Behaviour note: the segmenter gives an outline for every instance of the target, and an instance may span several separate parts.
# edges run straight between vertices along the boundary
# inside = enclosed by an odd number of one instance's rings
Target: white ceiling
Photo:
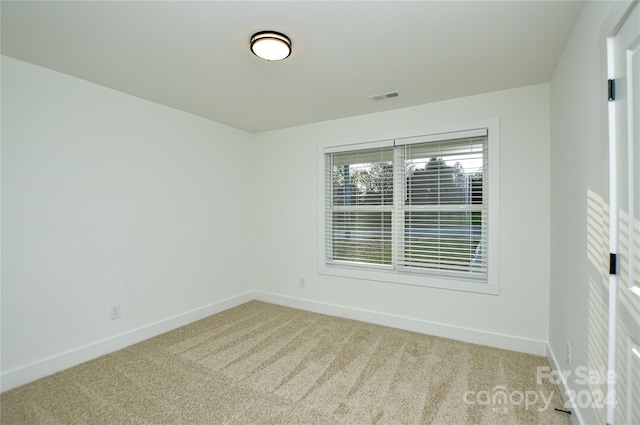
[[[71,1],[1,1],[2,54],[69,74],[95,83],[252,132],[260,132],[551,81],[550,78],[584,2],[566,1],[299,1],[293,2],[275,1],[161,1]],[[293,54],[282,62],[267,62],[252,55],[247,42],[252,33],[269,29],[286,33],[293,39]],[[402,96],[374,103],[368,96],[398,90]]]

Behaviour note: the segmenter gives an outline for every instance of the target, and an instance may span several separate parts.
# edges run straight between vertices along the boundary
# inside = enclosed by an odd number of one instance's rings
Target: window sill
[[[484,294],[493,295],[499,295],[499,285],[490,283],[492,281],[490,275],[488,282],[467,280],[460,278],[441,277],[437,276],[402,273],[393,270],[375,269],[370,269],[337,265],[332,265],[320,264],[318,272],[323,275],[375,281],[397,284],[451,290]]]

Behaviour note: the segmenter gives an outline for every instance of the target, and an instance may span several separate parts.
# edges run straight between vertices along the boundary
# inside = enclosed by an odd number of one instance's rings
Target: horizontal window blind
[[[487,270],[486,251],[487,204],[485,195],[487,182],[487,136],[479,136],[404,145],[402,153],[404,168],[403,205],[400,209],[402,233],[397,236],[398,268],[416,271],[427,271],[433,273],[462,274],[470,278],[485,279]]]
[[[483,175],[486,168],[486,137],[481,137],[411,145],[404,146],[404,159],[406,174],[406,205],[466,205],[482,203],[483,183]]]
[[[325,179],[327,186],[325,239],[331,242],[326,244],[328,262],[335,262],[377,265],[391,265],[392,261],[393,164],[393,146],[354,151],[330,153],[326,155]]]
[[[488,134],[486,129],[472,130],[396,140],[393,147],[387,142],[368,145],[360,144],[353,151],[341,146],[325,152],[325,256],[327,264],[375,267],[382,267],[401,273],[459,276],[473,280],[487,280],[488,202]]]

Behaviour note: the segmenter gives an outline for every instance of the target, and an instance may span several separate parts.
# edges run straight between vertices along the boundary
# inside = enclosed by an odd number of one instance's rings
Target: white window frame
[[[456,123],[408,131],[398,131],[391,134],[382,134],[364,139],[363,138],[337,141],[322,141],[318,143],[318,242],[317,259],[319,273],[324,275],[378,281],[399,284],[499,295],[499,188],[499,118],[493,118],[463,123]],[[484,196],[488,196],[487,275],[486,280],[472,280],[461,277],[441,276],[434,274],[400,272],[386,267],[374,267],[327,264],[326,259],[325,204],[326,200],[325,161],[325,153],[362,149],[387,145],[395,140],[416,137],[427,139],[439,140],[439,135],[446,137],[447,133],[470,131],[487,128],[488,160],[489,166],[487,192]]]

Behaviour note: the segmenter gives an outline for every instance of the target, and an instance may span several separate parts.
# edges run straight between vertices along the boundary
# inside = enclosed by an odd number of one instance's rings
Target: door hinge
[[[617,275],[617,254],[613,253],[610,253],[609,264],[609,274],[612,275]]]
[[[608,82],[608,101],[612,101],[616,100],[615,97],[616,93],[615,92],[615,79],[609,79]]]

